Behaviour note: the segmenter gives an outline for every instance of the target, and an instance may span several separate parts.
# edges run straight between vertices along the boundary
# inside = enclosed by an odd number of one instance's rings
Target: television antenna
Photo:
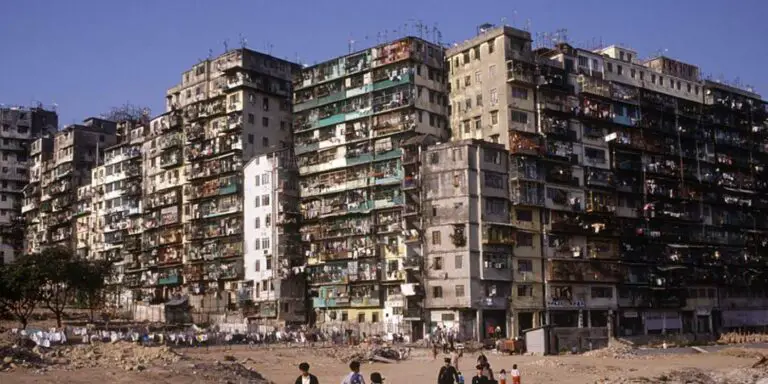
[[[247,46],[247,38],[246,38],[241,34],[239,34],[239,43],[242,49],[245,49]]]

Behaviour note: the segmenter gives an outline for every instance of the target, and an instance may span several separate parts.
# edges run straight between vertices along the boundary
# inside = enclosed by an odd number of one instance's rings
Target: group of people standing
[[[471,379],[471,384],[521,384],[521,375],[515,363],[509,373],[502,369],[499,373],[498,380],[496,379],[486,356],[481,353],[477,360],[477,366],[476,364],[477,374]],[[438,374],[438,384],[464,384],[464,378],[459,370],[458,365],[460,354],[455,350],[453,350],[450,357],[445,358],[445,364],[440,370]]]
[[[515,363],[509,372],[503,369],[499,372],[498,379],[496,379],[486,356],[481,353],[478,358],[476,367],[477,371],[476,375],[471,379],[471,384],[521,384],[521,374]],[[461,354],[456,349],[452,349],[450,357],[444,359],[445,365],[440,368],[437,380],[438,384],[464,384],[464,378],[458,367],[459,361]],[[349,364],[350,372],[344,379],[341,384],[367,384],[364,378],[360,371],[360,363],[357,361],[353,361]],[[319,384],[318,378],[309,372],[310,367],[308,363],[304,362],[299,365],[301,375],[296,379],[295,384]],[[384,380],[379,372],[375,372],[370,375],[370,384],[383,384]]]

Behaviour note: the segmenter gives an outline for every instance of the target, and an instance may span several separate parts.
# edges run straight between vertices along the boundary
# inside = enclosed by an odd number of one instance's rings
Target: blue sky
[[[768,37],[768,0],[646,0],[642,1],[606,0],[559,1],[553,0],[512,1],[492,0],[452,1],[424,0],[353,1],[347,0],[290,1],[100,0],[0,0],[0,103],[29,105],[38,100],[47,105],[58,104],[61,125],[77,122],[127,102],[149,106],[155,114],[162,112],[165,90],[180,80],[181,72],[208,55],[209,50],[220,55],[227,39],[230,47],[238,46],[240,34],[247,39],[249,48],[264,51],[271,49],[273,55],[312,64],[347,52],[350,37],[357,41],[355,49],[376,43],[377,34],[387,30],[390,38],[407,23],[419,20],[431,27],[437,24],[444,42],[460,41],[473,36],[477,25],[485,22],[514,24],[522,29],[529,19],[532,34],[567,28],[569,40],[579,46],[618,43],[636,49],[642,58],[664,49],[668,56],[701,66],[702,72],[740,80],[768,97],[768,45],[762,40]]]

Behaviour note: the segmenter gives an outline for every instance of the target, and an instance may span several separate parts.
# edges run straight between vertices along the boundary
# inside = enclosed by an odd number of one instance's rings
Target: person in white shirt
[[[349,366],[351,371],[345,378],[342,382],[342,384],[365,384],[365,381],[363,377],[359,372],[360,368],[360,363],[357,361],[352,361]]]

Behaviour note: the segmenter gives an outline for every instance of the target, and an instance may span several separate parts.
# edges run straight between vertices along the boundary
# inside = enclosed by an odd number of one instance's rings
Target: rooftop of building
[[[356,51],[341,55],[316,63],[312,65],[304,65],[303,68],[304,71],[313,69],[320,66],[335,62],[342,58],[353,57],[373,49],[383,47],[395,43],[408,40],[412,40],[419,41],[434,48],[443,49],[437,44],[429,41],[415,36],[408,35],[403,37],[363,48]]]
[[[477,35],[460,43],[454,43],[454,45],[447,50],[447,56],[453,56],[490,39],[503,35],[512,36],[527,41],[531,41],[531,36],[530,32],[511,27],[506,25],[502,26],[497,26],[489,24],[485,24],[478,27],[478,31]]]

